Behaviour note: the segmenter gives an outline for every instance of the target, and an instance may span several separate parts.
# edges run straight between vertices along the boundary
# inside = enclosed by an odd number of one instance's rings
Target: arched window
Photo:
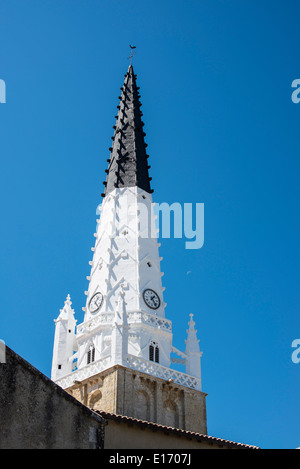
[[[97,410],[101,410],[102,407],[101,402],[102,398],[102,394],[100,390],[96,390],[92,392],[91,392],[88,397],[88,407]]]
[[[159,363],[159,348],[157,343],[153,342],[152,341],[149,347],[149,359],[150,361],[154,361],[157,363]]]
[[[87,364],[91,364],[90,363],[95,361],[95,348],[92,344],[89,348],[87,356]]]
[[[143,420],[149,421],[150,419],[150,396],[145,390],[139,389],[135,394],[135,396],[134,417],[138,419]]]
[[[179,420],[179,414],[178,407],[175,401],[169,400],[168,400],[164,402],[163,406],[163,410],[166,427],[167,426],[175,428],[178,428]]]

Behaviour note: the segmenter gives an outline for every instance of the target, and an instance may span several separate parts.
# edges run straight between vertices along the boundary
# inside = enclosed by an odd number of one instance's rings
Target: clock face
[[[143,293],[143,297],[146,304],[146,305],[152,309],[156,309],[155,310],[159,308],[161,303],[160,299],[157,293],[154,291],[150,289],[146,289]]]
[[[91,313],[95,313],[101,308],[103,301],[103,297],[102,293],[98,292],[91,298],[91,299],[89,303],[89,309]]]

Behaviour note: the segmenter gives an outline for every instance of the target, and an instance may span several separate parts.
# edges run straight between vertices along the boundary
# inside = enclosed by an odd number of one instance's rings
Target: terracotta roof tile
[[[92,409],[96,413],[106,420],[113,420],[121,423],[125,423],[139,426],[143,428],[147,428],[153,431],[161,431],[165,433],[170,433],[185,437],[191,439],[195,439],[199,441],[205,441],[212,444],[216,444],[229,447],[230,448],[253,449],[260,449],[259,447],[235,442],[198,433],[175,428],[161,425],[156,423],[146,421],[134,418]]]

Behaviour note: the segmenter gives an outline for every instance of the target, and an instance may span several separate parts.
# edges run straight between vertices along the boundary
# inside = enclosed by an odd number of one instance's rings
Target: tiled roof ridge
[[[189,438],[193,438],[205,441],[209,443],[213,443],[214,442],[218,444],[231,447],[235,447],[247,449],[260,449],[259,447],[236,442],[211,436],[189,431],[172,427],[170,427],[159,424],[138,419],[131,417],[99,410],[91,409],[96,413],[105,419],[109,419],[121,422],[134,424],[150,428],[150,429],[163,431],[176,434],[179,436],[185,436]]]

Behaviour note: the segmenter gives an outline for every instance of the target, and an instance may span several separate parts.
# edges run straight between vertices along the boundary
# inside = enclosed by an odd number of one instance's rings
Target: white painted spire
[[[58,317],[55,321],[55,332],[53,356],[51,378],[53,381],[72,372],[73,361],[72,357],[76,348],[76,340],[75,333],[76,321],[74,315],[75,313],[71,306],[72,304],[70,295],[68,293],[63,309],[61,309]]]
[[[78,355],[78,364],[79,370],[88,364],[83,356],[87,352],[86,344],[92,337],[96,348],[95,361],[99,360],[99,366],[107,367],[122,363],[128,366],[127,354],[149,360],[151,343],[155,342],[159,348],[160,363],[169,368],[172,342],[171,322],[165,319],[165,305],[163,297],[162,275],[160,265],[159,247],[156,234],[149,220],[154,220],[152,195],[136,186],[118,188],[106,195],[101,206],[101,215],[97,230],[90,275],[88,276],[89,286],[87,292],[84,322],[77,327]]]
[[[88,278],[89,282],[85,312],[85,322],[101,311],[114,312],[120,289],[123,284],[126,291],[127,311],[134,311],[143,310],[164,317],[165,315],[164,308],[162,280],[158,243],[148,224],[148,219],[154,220],[154,214],[151,194],[146,193],[138,187],[131,187],[127,188],[116,189],[103,200],[100,219],[96,236],[96,240],[90,274]],[[144,296],[144,290],[151,290],[149,296],[146,292],[146,303]]]
[[[187,340],[185,341],[186,345],[185,353],[186,355],[186,373],[197,378],[201,380],[201,359],[202,353],[200,350],[199,341],[197,337],[197,331],[195,328],[195,322],[193,319],[193,314],[190,314],[189,328],[187,331]]]

